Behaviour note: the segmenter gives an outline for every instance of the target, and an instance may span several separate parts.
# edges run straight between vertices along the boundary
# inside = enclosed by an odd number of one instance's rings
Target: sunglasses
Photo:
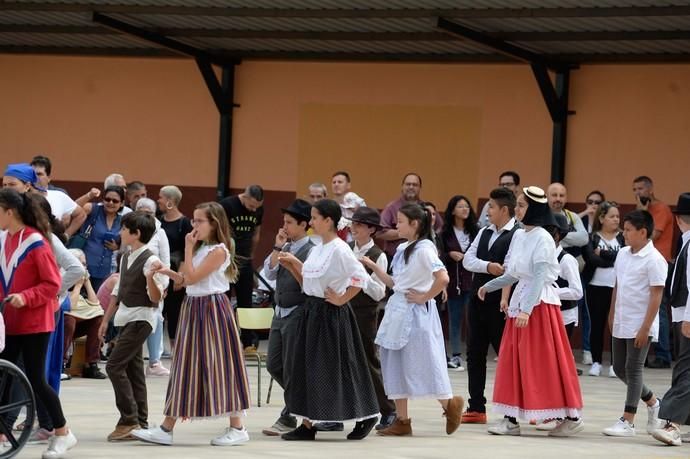
[[[603,202],[602,201],[598,200],[587,199],[586,202],[589,205],[599,205]]]
[[[103,202],[108,203],[119,204],[121,201],[117,199],[109,198],[105,197],[107,198],[103,198]]]

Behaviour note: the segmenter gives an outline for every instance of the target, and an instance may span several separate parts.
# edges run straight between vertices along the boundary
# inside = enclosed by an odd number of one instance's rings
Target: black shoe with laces
[[[352,432],[346,436],[348,440],[360,440],[365,438],[371,431],[375,425],[377,421],[376,416],[368,419],[361,421],[356,422],[355,426]]]
[[[84,368],[82,374],[82,378],[93,379],[106,379],[107,375],[101,372],[97,364],[93,363]]]
[[[286,433],[281,436],[282,440],[293,441],[311,441],[315,440],[316,432],[315,428],[308,428],[303,424],[302,424],[294,430]]]

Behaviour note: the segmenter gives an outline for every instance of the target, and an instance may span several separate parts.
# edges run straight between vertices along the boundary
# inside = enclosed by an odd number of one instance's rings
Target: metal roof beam
[[[245,39],[269,39],[339,41],[452,41],[457,39],[445,32],[349,32],[325,31],[246,30],[195,28],[168,28],[148,27],[143,30],[170,37],[195,37]],[[487,36],[508,41],[531,41],[535,42],[556,41],[639,41],[690,40],[690,30],[657,30],[653,31],[570,31],[548,32],[486,32]],[[0,33],[35,33],[108,35],[120,33],[110,29],[96,26],[66,25],[4,24],[0,24]]]
[[[205,51],[175,40],[169,38],[165,36],[124,22],[106,15],[97,12],[93,13],[92,20],[97,23],[120,32],[124,34],[133,36],[145,41],[171,50],[177,53],[198,59],[204,60],[220,66],[237,64],[238,61],[211,54]]]
[[[470,41],[492,49],[499,53],[532,65],[537,65],[556,70],[561,70],[572,66],[568,64],[549,58],[508,42],[490,36],[484,33],[451,21],[441,17],[437,19],[437,27],[452,35],[461,39]]]
[[[690,6],[603,7],[543,8],[490,8],[474,9],[468,8],[432,9],[417,8],[395,9],[340,9],[330,8],[324,9],[258,8],[195,7],[151,5],[96,5],[84,3],[43,3],[1,2],[0,11],[90,12],[97,10],[103,13],[187,15],[200,16],[268,17],[279,18],[428,18],[441,16],[455,18],[560,18],[623,17],[690,16]]]

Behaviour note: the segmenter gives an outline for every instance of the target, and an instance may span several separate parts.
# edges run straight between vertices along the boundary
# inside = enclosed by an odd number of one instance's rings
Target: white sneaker
[[[600,376],[601,372],[601,364],[598,362],[594,362],[591,367],[588,374],[591,376]]]
[[[591,365],[593,364],[592,355],[590,351],[583,351],[582,364],[587,365]]]
[[[565,419],[557,424],[548,434],[549,436],[558,437],[568,437],[576,434],[584,430],[584,423],[581,418],[576,421]]]
[[[541,421],[537,422],[536,426],[536,430],[541,431],[551,431],[555,429],[561,421],[557,419],[548,419]]]
[[[461,356],[457,355],[458,356],[453,356],[450,360],[452,366],[453,364],[453,369],[456,371],[465,371],[465,370]]]
[[[680,431],[679,427],[675,424],[668,422],[664,428],[657,429],[651,432],[652,437],[661,442],[671,446],[682,446],[682,440]]]
[[[504,418],[498,423],[493,425],[487,429],[488,433],[495,435],[503,435],[520,436],[520,424],[514,424],[506,418]]]
[[[65,457],[65,454],[77,444],[77,439],[70,430],[67,435],[55,435],[50,438],[48,447],[42,454],[42,459],[52,459]]]
[[[170,372],[169,369],[165,368],[160,361],[154,364],[146,367],[146,376],[159,376],[163,377],[165,376],[169,376]]]
[[[635,431],[634,424],[631,424],[623,418],[621,417],[617,422],[610,427],[606,428],[602,432],[603,434],[608,436],[625,437],[630,437],[635,436]]]
[[[655,406],[647,406],[648,417],[647,424],[647,433],[651,435],[655,431],[659,429],[663,429],[666,423],[662,420],[659,420],[658,417],[660,406],[660,399],[657,399]]]
[[[245,443],[249,441],[249,436],[248,432],[245,428],[239,429],[231,427],[228,427],[223,434],[211,440],[211,445],[218,446],[232,446],[239,445]]]
[[[611,378],[617,378],[617,376],[612,365],[609,368],[608,377]]]
[[[163,431],[159,426],[154,428],[146,429],[136,429],[131,432],[131,435],[140,440],[145,442],[169,446],[173,444],[173,435],[172,431],[168,432]]]

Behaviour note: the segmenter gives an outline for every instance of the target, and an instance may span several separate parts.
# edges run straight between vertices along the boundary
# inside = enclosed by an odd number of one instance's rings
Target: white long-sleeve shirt
[[[690,322],[690,308],[688,308],[686,303],[686,306],[682,307],[671,308],[672,314],[672,322],[679,322],[683,321]],[[690,243],[690,231],[687,231],[682,234],[682,243],[681,250],[686,244]],[[689,291],[690,289],[690,263],[686,263],[686,279],[688,282]]]
[[[374,272],[369,277],[369,281],[363,291],[367,295],[376,301],[380,301],[385,297],[386,287],[383,281],[382,282]],[[371,240],[361,248],[357,246],[356,241],[353,250],[356,258],[360,259],[365,256],[368,251],[374,246],[374,241]],[[388,270],[388,262],[385,253],[381,253],[375,263],[385,272]]]
[[[488,247],[490,248],[499,236],[506,231],[511,231],[516,224],[516,220],[512,217],[502,228],[498,229],[492,224],[479,230],[479,231],[463,258],[463,266],[466,270],[477,273],[488,273],[488,266],[490,262],[481,259],[477,257],[477,251],[479,243],[481,240],[483,232],[488,229],[494,232],[489,240]],[[504,264],[507,264],[509,260],[510,250],[504,260]]]

